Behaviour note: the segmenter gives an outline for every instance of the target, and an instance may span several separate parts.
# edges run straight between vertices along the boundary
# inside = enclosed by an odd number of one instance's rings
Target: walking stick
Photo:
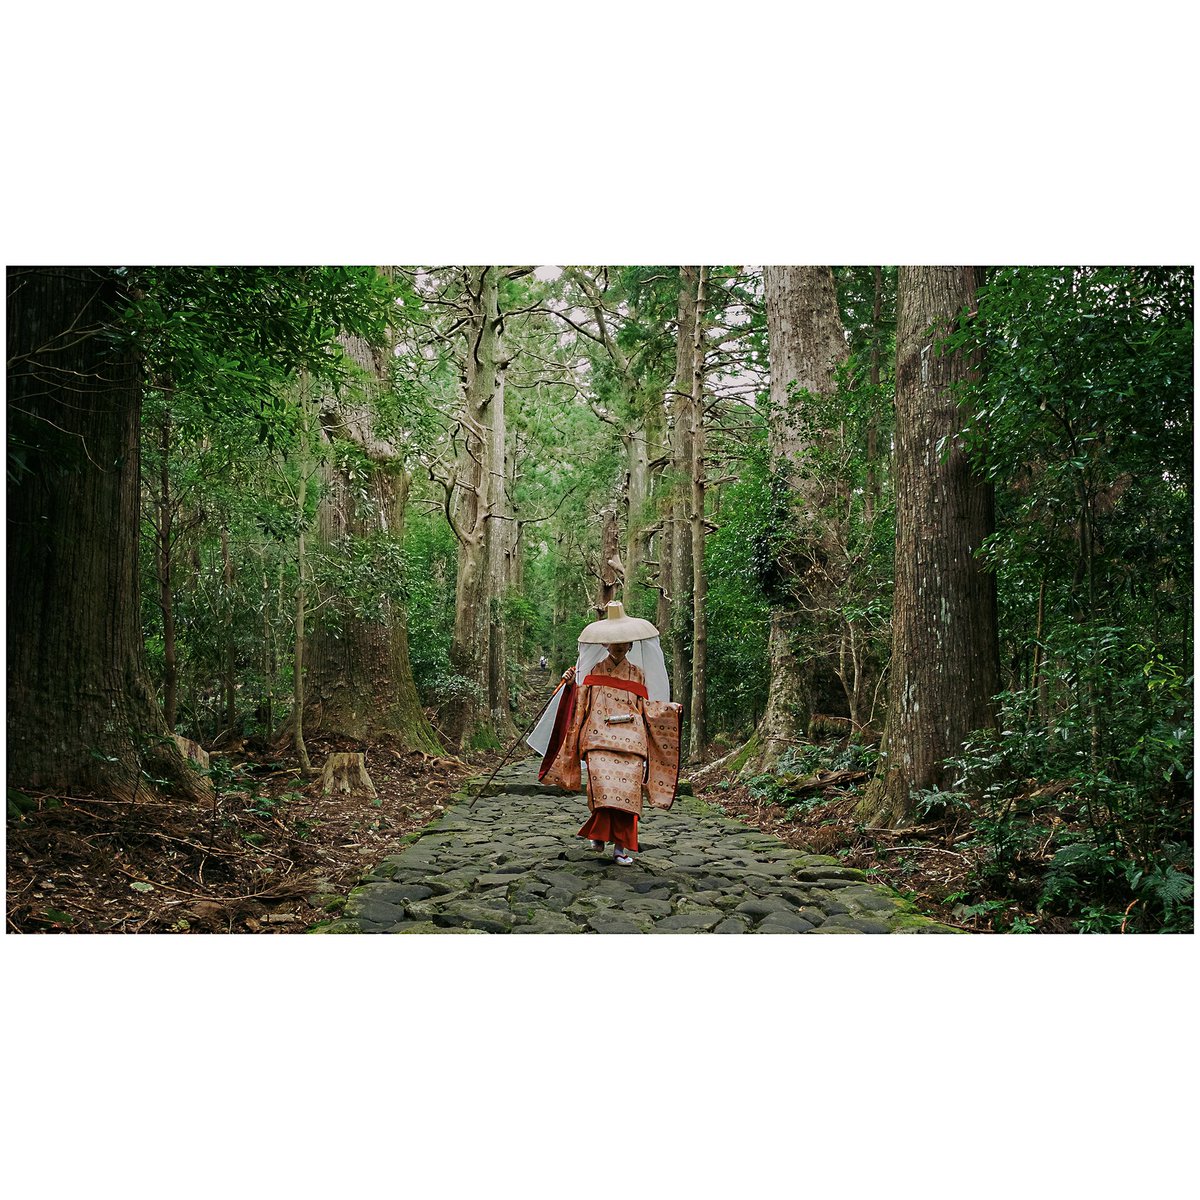
[[[507,762],[517,747],[532,730],[552,701],[562,688],[566,681],[562,679],[550,696],[522,733],[520,733],[504,757],[485,782],[478,790],[468,805],[468,809],[473,809],[474,805],[495,777],[498,772]]]

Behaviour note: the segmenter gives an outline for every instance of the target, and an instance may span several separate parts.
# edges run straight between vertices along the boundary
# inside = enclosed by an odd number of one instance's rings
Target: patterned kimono
[[[582,789],[581,763],[586,762],[588,806],[594,816],[579,833],[600,841],[615,840],[629,849],[637,849],[636,828],[645,796],[653,807],[670,808],[674,799],[679,773],[681,708],[677,705],[648,700],[641,670],[625,659],[618,664],[609,656],[584,679],[567,685],[538,778],[576,792]]]

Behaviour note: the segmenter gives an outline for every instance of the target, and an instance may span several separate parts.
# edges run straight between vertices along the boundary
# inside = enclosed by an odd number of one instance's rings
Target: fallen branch
[[[892,853],[903,851],[913,851],[946,854],[969,862],[968,856],[954,851],[938,847],[919,845],[902,845],[900,846],[890,846],[883,850],[873,847],[864,847],[858,852],[874,854],[883,852]]]
[[[803,778],[788,776],[779,776],[779,785],[783,790],[796,795],[833,787],[844,783],[862,780],[868,778],[868,771],[848,769],[839,771],[831,771],[819,770],[815,775]]]

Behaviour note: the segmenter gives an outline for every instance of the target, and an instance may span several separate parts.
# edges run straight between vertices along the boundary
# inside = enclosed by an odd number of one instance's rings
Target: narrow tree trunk
[[[236,647],[233,629],[233,595],[234,573],[228,528],[223,525],[220,530],[220,539],[222,559],[223,601],[224,669],[223,675],[224,721],[225,728],[232,734],[237,728],[236,694]]]
[[[508,634],[504,606],[512,570],[511,558],[515,545],[513,538],[514,527],[509,497],[506,490],[507,426],[505,406],[505,365],[502,361],[501,326],[497,315],[495,355],[497,361],[493,394],[489,404],[486,419],[490,435],[488,459],[490,476],[488,508],[484,533],[487,554],[488,658],[488,708],[492,733],[506,746],[517,734],[511,711],[508,675]]]
[[[174,732],[177,721],[177,701],[178,673],[176,631],[172,570],[173,517],[170,472],[171,425],[169,409],[164,406],[160,435],[160,459],[158,541],[158,574],[160,590],[160,605],[163,623],[164,657],[163,700],[164,717],[169,730]]]
[[[872,389],[871,411],[867,433],[867,482],[864,506],[866,523],[871,526],[880,499],[881,491],[878,472],[879,452],[878,444],[879,418],[877,390],[880,382],[880,348],[879,344],[882,303],[882,267],[874,266],[874,295],[872,325],[872,342],[869,379]]]
[[[1045,690],[1043,678],[1043,656],[1042,643],[1044,624],[1046,588],[1046,576],[1043,570],[1039,590],[1030,684],[1031,706],[1031,714],[1037,719],[1045,719]]]
[[[649,461],[645,431],[636,427],[625,433],[626,451],[626,471],[625,494],[627,536],[624,560],[624,577],[622,593],[627,613],[634,615],[633,602],[636,588],[641,582],[639,576],[646,553],[646,536],[644,528],[646,522],[649,496]]]
[[[689,483],[693,466],[692,427],[692,407],[694,372],[694,342],[697,319],[698,267],[680,267],[676,368],[671,397],[672,423],[670,433],[671,472],[670,503],[670,565],[671,595],[670,615],[671,683],[673,698],[683,706],[683,723],[690,727],[691,691],[691,658],[693,565],[690,523],[691,489]]]
[[[859,811],[870,823],[895,824],[909,817],[913,791],[956,785],[945,761],[959,752],[970,731],[995,724],[994,695],[999,689],[995,580],[976,560],[976,553],[994,526],[992,486],[973,475],[955,436],[965,422],[954,387],[973,375],[977,364],[962,353],[944,354],[937,345],[963,309],[973,305],[977,271],[968,267],[915,267],[900,269],[897,340],[895,456],[893,474],[896,503],[896,558],[891,679],[880,769]]]
[[[691,464],[690,533],[693,574],[693,639],[689,754],[694,762],[701,758],[706,740],[707,590],[704,564],[705,550],[705,441],[703,392],[704,362],[703,348],[705,296],[705,270],[702,265],[698,270],[696,316],[694,324],[691,419],[692,460]]]
[[[669,643],[670,604],[669,600],[671,555],[669,494],[664,483],[664,468],[669,458],[668,436],[666,426],[665,398],[654,396],[645,407],[645,439],[648,479],[649,511],[655,518],[645,535],[643,559],[647,584],[656,588],[654,612],[645,614],[658,627],[665,646]]]
[[[139,440],[141,389],[139,369],[125,339],[112,337],[117,315],[128,302],[115,276],[104,268],[10,268],[8,272],[7,327],[10,476],[7,515],[7,577],[21,586],[8,605],[7,666],[8,783],[13,787],[93,790],[124,799],[154,795],[146,778],[166,779],[170,788],[199,801],[208,795],[207,783],[186,764],[169,732],[149,678],[140,628],[138,559],[140,511]]]
[[[264,554],[262,568],[262,592],[261,597],[262,627],[261,666],[264,692],[260,697],[260,705],[258,715],[260,727],[268,734],[274,729],[274,684],[277,661],[274,633],[270,616],[270,583]]]
[[[602,523],[600,579],[597,596],[596,611],[602,617],[606,611],[607,604],[616,599],[620,577],[617,567],[619,560],[619,530],[617,510],[614,506],[600,511]]]
[[[565,601],[563,580],[565,573],[564,568],[566,553],[564,536],[559,532],[555,537],[553,604],[552,615],[552,631],[562,630],[568,618],[568,609]],[[563,660],[563,652],[556,638],[549,649],[549,665],[552,676],[560,675],[564,669],[574,661],[573,646],[569,645],[566,650],[566,661]]]
[[[508,474],[507,491],[512,520],[506,523],[509,533],[506,552],[508,565],[505,590],[508,594],[522,595],[524,591],[524,540],[525,520],[521,519],[515,500],[517,488],[518,470],[523,458],[522,452],[524,448],[519,430],[514,438]],[[528,632],[522,626],[522,639]]]
[[[298,460],[299,476],[297,488],[297,581],[294,604],[293,683],[293,742],[303,773],[311,773],[312,769],[304,739],[304,670],[306,607],[308,580],[308,564],[306,540],[307,519],[306,510],[308,479],[311,468],[310,412],[309,381],[306,371],[301,377],[298,401],[300,406],[300,436]]]

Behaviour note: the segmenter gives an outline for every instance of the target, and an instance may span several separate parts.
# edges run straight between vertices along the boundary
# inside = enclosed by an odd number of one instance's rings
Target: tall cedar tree
[[[116,321],[126,302],[119,276],[105,267],[10,268],[7,301],[10,464],[7,525],[9,578],[20,588],[8,611],[8,781],[16,787],[95,790],[121,798],[133,797],[153,778],[199,800],[207,783],[190,771],[171,738],[147,671],[139,615],[139,438],[142,379],[138,360]]]
[[[814,463],[821,441],[833,435],[830,399],[836,391],[836,370],[848,353],[831,267],[769,266],[763,270],[770,357],[770,401],[768,413],[768,444],[773,478],[796,499],[794,529],[782,561],[771,614],[769,649],[770,685],[765,711],[756,733],[755,765],[761,769],[773,764],[784,751],[805,736],[814,705],[819,673],[832,674],[816,655],[798,656],[795,643],[807,624],[817,620],[833,604],[833,551],[827,523],[832,519],[828,479],[823,479]]]
[[[895,583],[892,660],[887,716],[879,770],[859,813],[874,824],[899,824],[911,813],[914,791],[953,785],[945,761],[958,753],[970,731],[995,725],[994,695],[1000,690],[995,579],[975,557],[994,526],[994,488],[972,472],[958,436],[967,418],[959,403],[959,384],[976,377],[977,358],[961,351],[947,352],[939,343],[974,306],[980,270],[972,267],[906,267],[899,272],[894,463],[893,476],[896,511]]]
[[[382,739],[431,754],[444,752],[420,705],[410,663],[406,614],[403,604],[385,594],[379,598],[379,611],[366,617],[343,611],[338,628],[320,621],[313,631],[306,687],[308,733],[369,742]],[[360,337],[344,333],[339,338],[347,354],[361,369],[364,381],[360,390],[326,398],[320,410],[324,436],[323,487],[318,515],[318,537],[327,554],[346,555],[349,539],[402,541],[409,482],[398,444],[377,432],[371,392],[387,386],[387,351],[372,346]],[[356,445],[365,460],[366,480],[353,480],[350,466],[330,445],[335,437]]]
[[[506,581],[506,542],[500,526],[512,516],[506,512],[504,380],[508,365],[505,355],[503,314],[500,309],[501,269],[490,266],[463,267],[464,293],[460,302],[469,315],[461,324],[466,340],[462,381],[462,404],[459,414],[458,452],[454,480],[445,484],[446,516],[459,542],[455,621],[450,657],[454,670],[470,683],[470,692],[449,704],[443,723],[448,738],[462,748],[507,739],[515,733],[508,697],[502,600]]]

